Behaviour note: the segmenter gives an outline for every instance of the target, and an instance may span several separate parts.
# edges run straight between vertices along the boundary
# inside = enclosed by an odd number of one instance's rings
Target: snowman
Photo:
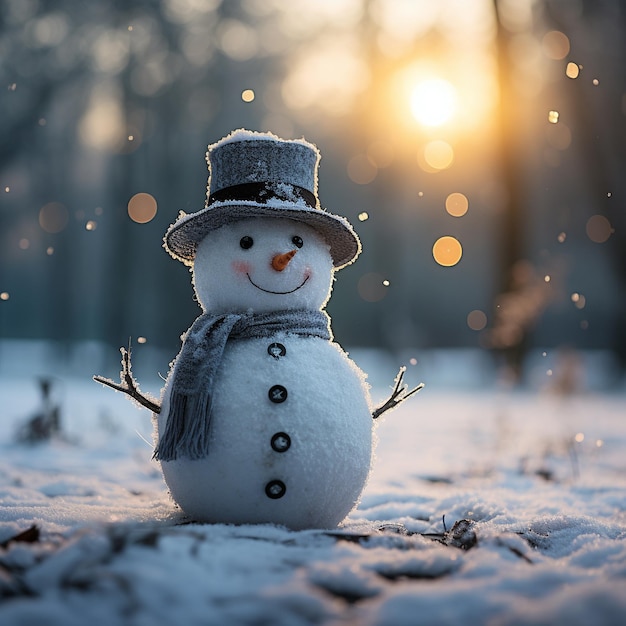
[[[130,353],[124,350],[121,384],[97,376],[96,380],[127,393],[154,412],[156,429],[155,459],[159,460],[169,492],[185,513],[195,521],[238,524],[275,523],[294,529],[336,527],[357,504],[370,471],[374,420],[420,388],[409,391],[402,383],[402,368],[390,398],[376,410],[372,408],[365,376],[332,337],[329,315],[323,310],[330,296],[335,271],[353,262],[361,250],[360,241],[348,221],[321,208],[317,195],[318,149],[304,140],[283,140],[272,134],[237,130],[208,148],[209,183],[205,208],[193,214],[182,214],[165,234],[164,245],[171,256],[191,267],[194,292],[203,311],[183,337],[182,348],[171,367],[159,405],[141,394],[130,370]]]

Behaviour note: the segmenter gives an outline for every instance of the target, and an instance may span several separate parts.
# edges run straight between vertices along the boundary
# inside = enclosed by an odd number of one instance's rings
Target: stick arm
[[[395,379],[395,383],[394,388],[389,398],[381,405],[372,412],[372,418],[377,419],[385,412],[394,408],[401,403],[424,387],[423,382],[408,392],[408,386],[402,382],[407,367],[401,367]]]
[[[135,402],[154,413],[158,415],[161,411],[161,406],[149,396],[143,394],[139,389],[139,385],[132,375],[131,366],[131,349],[129,344],[128,349],[121,347],[120,351],[122,355],[122,369],[120,373],[120,383],[117,383],[110,379],[100,376],[93,376],[93,380],[103,385],[107,386],[130,396]]]

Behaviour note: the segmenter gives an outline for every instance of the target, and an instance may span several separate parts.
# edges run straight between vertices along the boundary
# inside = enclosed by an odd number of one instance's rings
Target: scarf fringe
[[[202,397],[192,396],[173,390],[170,399],[170,410],[164,434],[160,439],[152,458],[159,461],[173,461],[181,456],[194,460],[206,457],[209,445],[211,417],[211,399],[209,394],[203,394]]]

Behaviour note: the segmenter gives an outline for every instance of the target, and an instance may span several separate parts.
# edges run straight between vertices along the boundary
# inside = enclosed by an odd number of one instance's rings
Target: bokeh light
[[[126,130],[119,89],[107,82],[93,88],[89,104],[83,116],[79,121],[79,134],[83,144],[94,149],[113,152],[118,151],[125,142],[128,135]]]
[[[543,36],[541,44],[544,54],[549,58],[555,60],[562,60],[570,53],[570,43],[568,37],[560,31],[553,30],[548,32]]]
[[[572,134],[570,129],[566,124],[559,122],[558,124],[554,123],[549,125],[546,129],[546,137],[549,144],[554,148],[560,151],[566,150],[570,147],[572,140]]]
[[[476,309],[470,312],[467,316],[467,324],[470,329],[476,331],[482,330],[486,327],[487,323],[487,317],[485,313],[481,310]]]
[[[253,101],[255,98],[255,92],[251,89],[246,89],[242,92],[241,97],[243,101],[248,103]]]
[[[156,200],[151,194],[142,192],[134,195],[128,202],[128,215],[135,223],[144,224],[149,222],[156,216],[158,207]]]
[[[603,243],[607,241],[613,232],[612,226],[607,218],[601,215],[594,215],[586,222],[586,233],[590,240],[596,243]]]
[[[435,260],[440,266],[449,267],[456,265],[460,260],[462,256],[462,247],[459,241],[455,238],[451,236],[443,236],[437,240],[433,246],[432,253]]]
[[[577,64],[569,61],[566,67],[566,76],[571,79],[575,79],[578,78],[580,72],[580,68]]]
[[[376,302],[381,300],[386,296],[387,292],[386,285],[384,285],[385,278],[381,274],[374,272],[364,274],[359,280],[357,287],[360,297],[367,302]]]
[[[257,52],[259,47],[258,32],[249,25],[237,19],[224,19],[218,30],[218,45],[227,56],[236,61],[246,61],[252,58]]]
[[[424,147],[423,154],[423,160],[419,159],[420,165],[426,172],[435,172],[447,169],[451,166],[454,160],[454,150],[448,143],[442,140],[433,140]]]
[[[39,223],[42,229],[47,232],[52,234],[62,232],[66,227],[69,220],[69,213],[67,209],[63,204],[56,202],[52,202],[45,205],[40,209],[39,216]]]
[[[548,114],[548,121],[553,124],[554,124],[558,123],[559,117],[559,113],[558,111],[551,110]]]
[[[376,166],[363,154],[359,154],[350,159],[347,166],[347,172],[350,179],[354,182],[361,185],[369,184],[371,182],[375,179],[378,171]]]
[[[469,206],[468,198],[462,193],[458,192],[453,192],[447,196],[445,203],[446,212],[455,217],[461,217],[467,213]]]
[[[378,168],[384,168],[390,166],[394,159],[394,152],[393,147],[389,141],[375,141],[368,146],[366,154],[371,163]]]

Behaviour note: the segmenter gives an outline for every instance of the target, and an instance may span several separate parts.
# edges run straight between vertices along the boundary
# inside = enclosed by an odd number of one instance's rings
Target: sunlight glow
[[[310,50],[306,50],[293,58],[287,75],[281,86],[281,94],[284,102],[291,111],[303,111],[312,107],[318,107],[328,114],[334,116],[346,114],[352,109],[354,100],[368,86],[370,79],[370,68],[362,56],[356,39],[347,36],[340,39],[321,39],[318,46]]]
[[[422,81],[415,87],[411,94],[411,111],[416,120],[421,124],[428,127],[440,126],[452,120],[457,110],[457,91],[451,83],[443,79],[434,78]]]

